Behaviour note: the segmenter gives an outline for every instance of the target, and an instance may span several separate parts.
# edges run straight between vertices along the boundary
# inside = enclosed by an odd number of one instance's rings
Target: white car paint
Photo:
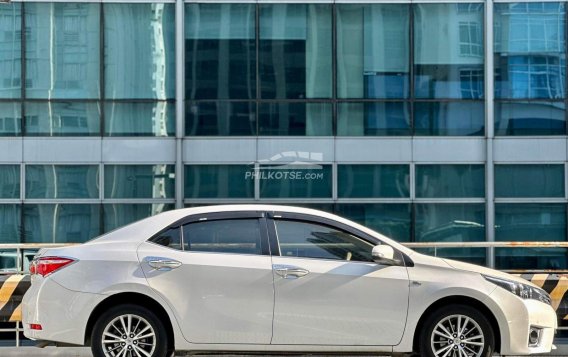
[[[540,301],[523,299],[485,280],[481,273],[530,285],[527,281],[491,269],[419,254],[363,226],[331,214],[304,208],[267,205],[225,205],[174,210],[151,217],[114,231],[79,246],[42,250],[38,255],[72,257],[76,262],[46,277],[32,275],[32,285],[23,299],[23,317],[24,333],[28,338],[82,345],[86,343],[88,322],[93,310],[107,299],[125,292],[135,293],[154,300],[164,308],[172,327],[175,350],[202,351],[313,352],[411,352],[420,319],[428,308],[441,299],[449,297],[470,297],[483,304],[495,318],[501,342],[500,354],[515,355],[550,352],[558,318],[551,306]],[[184,217],[234,211],[279,212],[317,216],[344,224],[373,237],[407,255],[413,263],[412,267],[379,265],[372,263],[264,255],[226,254],[180,251],[147,242],[149,238]],[[147,260],[151,257],[167,257],[183,263],[179,268],[167,272],[150,269]],[[310,274],[290,281],[274,273],[273,266],[297,266],[308,270]],[[536,347],[528,347],[528,332],[531,325],[543,328],[541,343]],[[31,330],[29,324],[42,324],[42,330]]]

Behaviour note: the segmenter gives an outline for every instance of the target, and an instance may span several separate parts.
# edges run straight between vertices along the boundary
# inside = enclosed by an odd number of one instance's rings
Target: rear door
[[[266,220],[262,212],[237,212],[194,216],[172,226],[139,247],[138,253],[144,272],[151,287],[162,295],[175,312],[185,338],[191,343],[224,343],[269,344],[272,336],[272,325],[274,296],[271,258],[269,254]]]

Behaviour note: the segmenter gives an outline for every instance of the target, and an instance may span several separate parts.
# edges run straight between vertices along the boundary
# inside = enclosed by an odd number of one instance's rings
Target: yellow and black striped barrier
[[[14,322],[21,321],[22,314],[21,313],[21,305],[23,296],[30,286],[30,275],[25,275],[16,274],[12,275],[0,275],[0,322]]]
[[[21,304],[23,296],[31,284],[29,275],[13,274],[15,275],[0,275],[0,322],[14,322],[21,321]],[[514,274],[531,282],[547,291],[551,296],[552,304],[557,313],[559,321],[559,326],[568,327],[568,274],[552,274],[548,273],[542,274],[535,274],[525,273],[523,274]]]

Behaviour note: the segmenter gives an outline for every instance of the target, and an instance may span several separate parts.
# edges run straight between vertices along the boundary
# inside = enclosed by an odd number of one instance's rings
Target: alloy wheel
[[[482,330],[480,326],[475,320],[468,316],[456,314],[445,317],[437,323],[432,332],[430,341],[432,350],[436,357],[481,357],[485,344],[485,338]]]
[[[152,356],[156,348],[156,333],[150,323],[142,317],[134,314],[125,314],[117,317],[110,321],[104,328],[101,343],[103,352],[106,357],[148,357]]]

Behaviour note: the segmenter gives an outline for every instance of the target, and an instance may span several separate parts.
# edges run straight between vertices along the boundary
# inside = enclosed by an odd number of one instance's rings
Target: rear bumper
[[[35,282],[24,296],[22,303],[22,322],[25,336],[31,339],[57,342],[75,345],[83,345],[85,340],[85,331],[90,313],[99,302],[103,300],[104,295],[78,292],[67,289],[48,277],[48,278]],[[30,324],[41,324],[42,330],[30,330]]]

